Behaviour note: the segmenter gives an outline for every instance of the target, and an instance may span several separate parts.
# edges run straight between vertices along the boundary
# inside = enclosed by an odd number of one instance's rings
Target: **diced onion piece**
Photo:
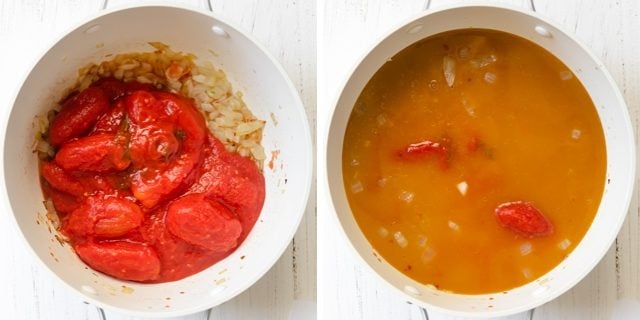
[[[351,166],[358,166],[360,164],[358,160],[356,159],[352,159],[350,163]]]
[[[399,195],[399,199],[405,202],[409,203],[413,201],[415,195],[414,194],[414,193],[408,191],[404,191]]]
[[[529,279],[533,276],[532,271],[528,268],[523,268],[522,271],[522,273],[525,278]]]
[[[491,72],[486,72],[484,75],[484,81],[491,84],[495,83],[497,75]]]
[[[491,54],[491,55],[480,57],[476,59],[470,61],[472,66],[476,68],[483,68],[492,64],[493,63],[497,61],[497,57],[495,55]]]
[[[433,248],[429,247],[427,247],[423,252],[420,258],[422,262],[426,264],[427,263],[431,262],[435,257],[436,256],[436,252]]]
[[[363,191],[365,189],[360,181],[356,181],[351,185],[351,189],[352,193],[359,193]]]
[[[467,46],[460,48],[458,51],[458,57],[463,60],[467,59],[470,57],[471,53],[469,47],[465,47]]]
[[[404,248],[408,246],[408,241],[402,233],[401,231],[398,231],[393,234],[394,239],[398,245],[402,248]]]
[[[249,134],[260,129],[264,127],[264,122],[259,120],[254,120],[256,121],[253,121],[241,123],[237,126],[237,134],[241,136]]]
[[[573,129],[571,135],[572,139],[576,140],[580,138],[581,136],[581,130],[577,129]]]
[[[559,74],[561,80],[565,81],[569,80],[573,78],[573,73],[569,71],[561,71]]]
[[[256,160],[262,160],[266,159],[266,155],[265,155],[263,147],[261,145],[257,145],[251,148],[251,153]]]
[[[468,186],[467,182],[465,181],[463,181],[457,184],[457,188],[461,195],[464,196],[467,194]]]
[[[377,183],[379,187],[383,187],[387,184],[388,180],[388,178],[386,177],[382,177],[378,179]]]
[[[460,230],[460,228],[458,224],[456,222],[449,220],[448,223],[448,227],[454,231],[456,231],[456,232]]]
[[[421,234],[422,235],[418,235],[417,240],[417,245],[420,247],[425,247],[427,244],[427,237]]]
[[[199,83],[206,83],[207,79],[205,75],[199,74],[197,75],[192,76],[192,80]]]
[[[382,238],[386,238],[388,236],[389,232],[385,227],[381,227],[378,229],[378,233]]]
[[[529,242],[524,242],[519,248],[520,254],[523,256],[525,256],[531,253],[533,248],[532,249],[532,244]]]
[[[464,98],[463,97],[462,102],[463,107],[469,116],[474,117],[475,117],[475,108],[470,104],[466,98]]]
[[[568,249],[571,245],[571,241],[569,239],[565,239],[558,243],[558,247],[562,250],[564,250]]]
[[[379,126],[383,126],[387,123],[387,119],[384,113],[380,113],[376,118],[376,121],[378,125]]]
[[[443,69],[444,77],[449,87],[453,87],[453,85],[455,81],[455,60],[449,56],[445,56],[443,59]]]

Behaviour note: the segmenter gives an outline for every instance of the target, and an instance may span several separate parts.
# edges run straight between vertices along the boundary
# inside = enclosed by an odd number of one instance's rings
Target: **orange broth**
[[[457,293],[480,294],[504,291],[520,286],[539,278],[557,265],[575,248],[587,231],[597,211],[605,184],[606,156],[604,133],[595,107],[583,86],[562,62],[544,49],[525,39],[503,32],[479,29],[447,32],[430,37],[407,47],[383,65],[370,80],[357,100],[349,120],[344,140],[342,167],[349,205],[362,231],[380,256],[400,271],[419,282]],[[532,202],[553,224],[554,231],[552,235],[530,238],[501,227],[494,212],[498,205],[511,201]],[[449,147],[446,159],[435,154],[428,154],[409,159],[397,155],[409,145],[424,141],[438,142]],[[449,86],[444,74],[445,65],[452,61],[455,66],[453,84]]]

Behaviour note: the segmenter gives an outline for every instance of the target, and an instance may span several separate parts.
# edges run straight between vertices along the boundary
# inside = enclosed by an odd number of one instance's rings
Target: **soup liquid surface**
[[[439,34],[414,44],[399,53],[381,67],[368,83],[355,104],[344,138],[343,163],[344,184],[351,209],[361,229],[379,255],[396,268],[417,281],[457,293],[479,294],[505,291],[538,279],[557,265],[575,248],[587,231],[597,211],[605,184],[606,158],[604,134],[595,107],[583,86],[562,62],[540,47],[524,39],[502,32],[475,29]],[[499,225],[494,211],[500,204],[512,201],[529,201],[544,214],[553,225],[552,235],[529,238]],[[429,152],[413,157],[401,156],[409,145],[427,141],[447,146],[447,156]]]

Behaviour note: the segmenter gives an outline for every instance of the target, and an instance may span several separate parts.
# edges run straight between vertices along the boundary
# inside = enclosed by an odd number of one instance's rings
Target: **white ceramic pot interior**
[[[404,294],[407,299],[426,307],[453,314],[480,317],[507,315],[527,310],[549,301],[569,289],[585,276],[605,254],[617,234],[626,215],[632,192],[635,167],[635,149],[632,130],[625,103],[615,84],[600,62],[572,38],[551,24],[534,15],[514,9],[489,6],[468,6],[444,9],[421,15],[393,32],[376,45],[361,61],[349,78],[337,102],[331,121],[327,143],[327,171],[329,188],[335,211],[342,229],[351,244],[365,263],[369,266],[386,282]],[[417,41],[438,33],[463,28],[478,28],[493,29],[511,33],[534,42],[552,53],[566,64],[576,75],[588,91],[596,107],[605,133],[607,156],[607,179],[601,204],[592,225],[583,239],[568,258],[544,276],[528,284],[503,293],[480,295],[462,295],[438,291],[432,287],[416,282],[395,269],[384,260],[380,261],[372,254],[374,250],[359,228],[349,208],[344,189],[341,164],[344,134],[350,113],[357,98],[368,81],[387,59]]]
[[[266,52],[250,38],[221,20],[199,12],[176,7],[149,6],[131,8],[108,12],[75,29],[54,45],[33,68],[17,95],[14,105],[6,121],[3,162],[6,193],[11,212],[20,231],[39,259],[62,281],[83,295],[83,299],[123,312],[147,316],[187,314],[215,306],[237,295],[258,280],[277,260],[292,238],[302,217],[310,188],[312,168],[310,132],[299,96],[284,72]],[[36,155],[31,152],[35,131],[33,124],[34,117],[53,107],[65,88],[74,84],[79,68],[91,62],[100,62],[110,55],[125,52],[153,51],[148,41],[158,41],[168,44],[174,50],[194,53],[200,61],[209,60],[225,71],[234,88],[243,92],[245,101],[257,117],[267,121],[263,141],[267,155],[276,150],[280,152],[273,169],[265,168],[267,195],[263,210],[253,230],[239,248],[227,258],[202,272],[179,281],[149,285],[117,280],[87,268],[67,245],[62,245],[54,239],[55,232],[46,221],[38,175]]]

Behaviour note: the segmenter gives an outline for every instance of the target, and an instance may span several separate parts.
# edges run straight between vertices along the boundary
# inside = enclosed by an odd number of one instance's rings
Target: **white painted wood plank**
[[[431,0],[430,8],[439,8],[445,6],[467,4],[479,4],[477,3],[490,4],[504,5],[511,6],[521,8],[530,8],[530,0],[492,0],[488,1],[466,0]]]
[[[587,1],[573,0],[567,1],[535,0],[534,4],[537,12],[562,26],[567,31],[575,35],[596,54],[601,58],[622,91],[628,106],[633,124],[636,130],[636,140],[640,113],[640,58],[638,54],[640,47],[637,32],[640,28],[640,4],[636,1]],[[638,216],[638,188],[632,201],[629,213],[615,244],[596,268],[580,283],[574,288],[554,301],[536,309],[533,319],[611,319],[614,311],[617,318],[622,316],[616,308],[618,299],[624,299],[633,303],[640,303],[640,220]],[[640,314],[640,310],[636,310],[636,315]]]

